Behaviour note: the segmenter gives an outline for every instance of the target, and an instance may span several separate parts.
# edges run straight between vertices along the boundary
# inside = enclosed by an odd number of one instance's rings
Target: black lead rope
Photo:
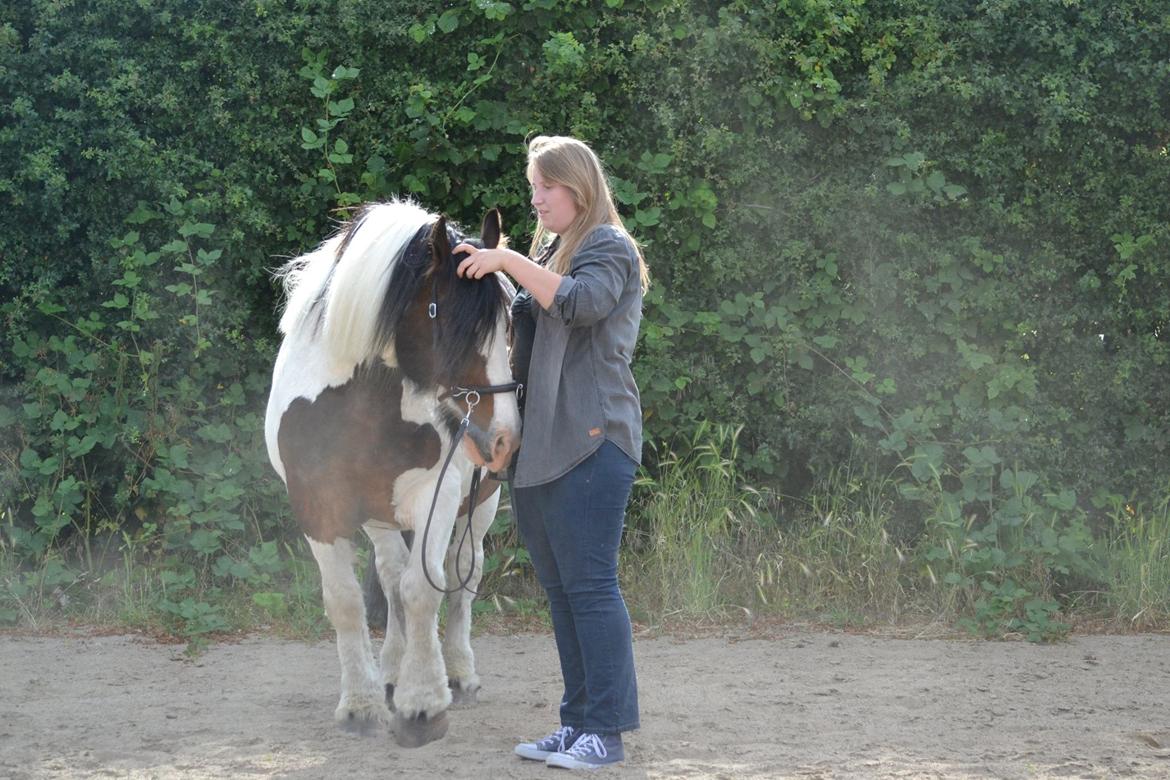
[[[420,553],[424,576],[432,588],[445,594],[451,594],[461,590],[476,592],[466,586],[474,576],[475,566],[474,549],[471,558],[471,566],[466,578],[461,577],[458,572],[458,559],[466,538],[472,527],[472,517],[474,510],[474,504],[469,504],[467,528],[461,537],[456,556],[456,574],[459,584],[451,589],[446,589],[435,583],[430,574],[427,563],[428,539],[432,521],[445,475],[452,459],[470,423],[470,405],[468,413],[461,421],[437,480],[434,494],[424,529]],[[481,469],[476,468],[472,477],[472,501],[478,490]]]
[[[458,387],[448,395],[452,397],[464,397],[467,404],[467,412],[460,422],[452,441],[450,449],[438,476],[432,501],[424,528],[420,553],[424,576],[432,588],[445,594],[451,594],[463,589],[474,595],[480,595],[475,589],[467,587],[475,572],[475,555],[472,549],[470,570],[465,578],[459,572],[459,556],[468,540],[473,535],[473,517],[478,499],[478,493],[482,477],[482,468],[477,467],[473,470],[468,498],[467,524],[460,537],[455,560],[455,574],[460,583],[450,590],[437,585],[430,575],[426,557],[430,530],[440,491],[449,466],[470,424],[470,416],[481,394],[516,391],[521,393],[524,385],[514,382],[506,384],[490,386]]]

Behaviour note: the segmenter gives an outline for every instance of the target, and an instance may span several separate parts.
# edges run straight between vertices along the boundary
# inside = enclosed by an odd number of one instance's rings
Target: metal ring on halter
[[[481,399],[479,392],[471,389],[454,394],[457,396],[462,396],[467,408],[464,420],[469,422],[472,413],[474,409],[479,403]]]

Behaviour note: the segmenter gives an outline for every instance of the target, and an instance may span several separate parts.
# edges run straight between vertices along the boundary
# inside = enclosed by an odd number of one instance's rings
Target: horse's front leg
[[[396,738],[401,746],[415,747],[442,737],[447,729],[446,711],[451,701],[438,634],[438,612],[446,582],[443,569],[443,560],[458,504],[449,497],[441,497],[435,509],[429,533],[424,534],[425,511],[416,526],[407,568],[399,579],[405,645],[393,697],[396,721]]]
[[[362,592],[354,570],[354,546],[349,539],[338,539],[331,543],[320,543],[309,538],[309,543],[320,570],[325,610],[334,628],[341,667],[341,695],[334,717],[338,726],[344,730],[366,735],[373,734],[390,721],[383,688],[373,654],[365,618]]]
[[[393,696],[399,678],[402,660],[405,650],[405,628],[400,583],[401,575],[407,568],[410,550],[403,532],[368,523],[365,530],[374,545],[374,587],[379,589],[378,595],[384,597],[386,615],[385,626],[385,637],[381,652],[381,671],[388,704],[393,708]],[[367,580],[366,605],[370,603],[371,595],[368,591],[371,585]]]
[[[498,490],[472,513],[473,525],[469,536],[465,536],[468,519],[466,515],[461,515],[456,525],[455,536],[447,555],[446,568],[448,587],[453,588],[466,580],[466,585],[448,596],[446,624],[443,640],[443,651],[454,704],[476,704],[481,681],[476,671],[474,654],[470,642],[473,601],[483,574],[484,557],[483,540],[494,519],[501,494]]]

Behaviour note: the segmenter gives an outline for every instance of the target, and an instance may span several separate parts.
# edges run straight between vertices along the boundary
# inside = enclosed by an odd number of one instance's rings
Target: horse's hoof
[[[448,726],[447,713],[443,711],[430,718],[423,714],[413,718],[407,718],[400,715],[396,716],[395,739],[399,746],[406,748],[416,748],[442,738],[446,734]]]
[[[479,686],[470,687],[465,689],[460,681],[452,680],[448,683],[452,696],[452,706],[471,706],[477,704]]]
[[[339,729],[347,733],[363,737],[379,736],[382,732],[384,727],[384,721],[372,713],[362,713],[350,711],[345,717],[341,717],[336,720]]]

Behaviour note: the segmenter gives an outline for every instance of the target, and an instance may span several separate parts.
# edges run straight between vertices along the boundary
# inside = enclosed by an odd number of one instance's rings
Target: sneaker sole
[[[540,750],[531,745],[521,744],[514,747],[514,753],[521,758],[529,760],[540,761],[545,761],[549,756],[553,755],[553,752]]]
[[[563,768],[573,770],[585,770],[589,771],[602,769],[622,765],[624,758],[597,764],[580,761],[564,754],[560,754],[552,753],[546,761],[546,766],[557,768]]]

